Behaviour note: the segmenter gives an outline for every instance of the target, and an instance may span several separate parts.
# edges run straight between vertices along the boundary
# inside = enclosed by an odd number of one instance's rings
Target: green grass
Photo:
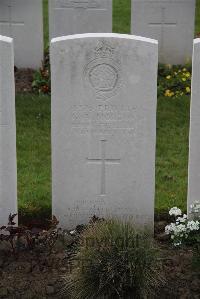
[[[187,186],[188,144],[189,122],[189,113],[190,99],[186,95],[181,98],[174,99],[160,98],[158,99],[157,120],[157,141],[156,164],[156,211],[163,211],[173,206],[178,206],[185,210],[186,208]]]
[[[20,214],[28,216],[43,215],[50,215],[51,209],[51,165],[50,161],[51,157],[50,148],[50,97],[46,96],[29,95],[17,95],[16,103],[17,115],[17,141],[18,163],[18,194]],[[183,97],[175,100],[163,98],[158,98],[157,125],[157,142],[156,165],[156,212],[162,211],[176,205],[184,209],[186,208],[187,184],[188,143],[189,113],[189,97]],[[114,20],[113,29],[115,32],[128,33],[130,29],[130,0],[114,0]],[[45,44],[48,44],[47,0],[44,0],[45,22]],[[196,32],[200,32],[200,0],[197,0]]]
[[[50,150],[50,97],[45,96],[21,95],[17,95],[17,139],[18,161],[18,193],[20,214],[35,215],[48,214],[51,210],[51,179],[50,161],[51,157]],[[175,100],[163,98],[159,98],[158,102],[157,123],[157,138],[156,173],[156,208],[157,212],[165,210],[175,205],[184,209],[186,208],[187,174],[188,142],[189,112],[189,98],[186,96]]]
[[[18,167],[18,194],[20,214],[28,216],[26,215],[49,214],[51,207],[50,201],[51,197],[51,170],[50,129],[50,97],[44,96],[35,96],[27,94],[29,95],[17,95],[16,101],[17,129],[17,145]]]
[[[113,3],[113,32],[118,33],[130,33],[130,29],[131,13],[131,0],[114,0]]]
[[[44,26],[44,41],[45,49],[48,48],[49,42],[49,29],[48,25],[49,27],[48,18],[48,0],[43,0],[43,12],[44,18],[43,22]]]
[[[200,0],[196,0],[196,26],[195,31],[196,35],[198,33],[200,33]]]

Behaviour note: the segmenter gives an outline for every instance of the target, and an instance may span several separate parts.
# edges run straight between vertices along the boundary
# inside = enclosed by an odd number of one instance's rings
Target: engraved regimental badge
[[[120,60],[118,56],[114,47],[113,47],[107,42],[103,40],[97,46],[94,50],[91,56],[92,56],[91,60],[86,66],[84,72],[84,76],[86,83],[86,88],[90,88],[96,96],[96,99],[105,100],[114,96],[118,92],[120,85],[121,77],[120,72],[121,74],[121,69]]]

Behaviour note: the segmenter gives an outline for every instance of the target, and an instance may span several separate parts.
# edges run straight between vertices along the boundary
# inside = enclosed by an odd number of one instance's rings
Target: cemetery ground
[[[75,249],[83,227],[78,227],[74,235],[66,234],[54,243],[54,239],[51,235],[51,229],[42,233],[42,228],[49,229],[49,220],[51,216],[51,150],[50,125],[51,111],[50,95],[36,94],[31,91],[32,71],[16,71],[17,84],[16,105],[17,129],[18,184],[19,223],[33,228],[33,234],[41,234],[42,241],[45,248],[16,251],[14,255],[8,244],[7,255],[5,259],[0,256],[0,298],[67,298],[67,293],[62,293],[63,285],[63,277],[68,271],[68,262]],[[192,247],[185,249],[174,249],[171,245],[168,238],[163,235],[165,225],[169,222],[168,210],[175,205],[186,212],[187,184],[189,119],[190,97],[186,92],[175,97],[166,92],[166,96],[160,93],[158,97],[157,120],[156,178],[155,213],[155,238],[160,250],[163,263],[162,271],[166,281],[152,298],[199,298],[200,291],[199,268],[194,267],[198,264],[193,261]],[[128,33],[130,20],[130,0],[116,0],[114,12],[114,31]],[[46,0],[44,4],[45,30],[45,41],[46,47],[48,42],[47,15]],[[196,33],[200,32],[200,1],[197,1]],[[185,74],[182,66],[179,70]]]
[[[18,80],[17,85],[16,107],[17,119],[17,144],[18,166],[18,192],[19,212],[22,218],[40,218],[51,214],[51,177],[50,124],[50,96],[46,95],[40,95],[26,92],[31,90],[32,73],[29,70],[24,73],[19,71],[16,76]],[[158,95],[157,122],[157,139],[156,162],[156,214],[166,214],[170,207],[177,206],[186,211],[187,181],[189,119],[190,95],[189,97],[185,91],[183,95],[179,94],[177,98],[166,96]],[[114,0],[113,5],[113,31],[121,33],[130,33],[130,18],[131,14],[130,7],[131,0]],[[48,13],[47,0],[44,0],[44,32],[45,48],[48,49]],[[196,19],[196,35],[200,34],[200,0],[197,0]],[[184,69],[184,65],[180,70]]]
[[[164,96],[159,93],[157,115],[157,140],[156,163],[156,211],[155,236],[161,250],[161,255],[164,260],[163,267],[167,283],[158,292],[154,298],[169,298],[169,296],[176,298],[199,298],[199,281],[197,271],[192,265],[192,249],[172,249],[168,239],[163,238],[164,227],[167,223],[169,209],[173,206],[177,206],[186,211],[187,181],[188,147],[189,119],[190,96],[185,94],[173,97],[170,93]],[[18,92],[16,97],[17,121],[18,180],[19,215],[20,222],[31,227],[44,227],[48,222],[44,219],[49,219],[51,214],[51,174],[50,125],[50,95],[39,95],[29,91],[31,80],[26,78],[18,81],[17,86],[18,90],[28,90],[29,92]],[[62,295],[63,281],[62,277],[66,274],[68,267],[68,259],[74,251],[74,237],[68,236],[63,243],[58,242],[55,246],[44,253],[33,250],[21,253],[16,257],[11,255],[7,261],[1,265],[2,280],[0,284],[0,297],[5,298],[67,298],[66,293]],[[184,67],[180,67],[181,74],[185,72]],[[16,77],[21,78],[21,74],[17,73]],[[169,79],[165,78],[166,84]]]

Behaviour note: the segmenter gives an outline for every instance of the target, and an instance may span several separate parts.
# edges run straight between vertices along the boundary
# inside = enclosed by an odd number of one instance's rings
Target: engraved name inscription
[[[103,8],[102,3],[105,1],[99,0],[58,0],[56,3],[57,7],[66,8],[76,8],[93,9],[98,9]]]
[[[89,134],[102,135],[100,134],[109,135],[114,134],[120,131],[132,134],[134,134],[135,130],[136,122],[136,108],[132,106],[118,105],[114,105],[100,104],[96,106],[84,105],[75,105],[71,107],[70,112],[71,121],[72,129],[76,131],[77,133],[82,134]]]

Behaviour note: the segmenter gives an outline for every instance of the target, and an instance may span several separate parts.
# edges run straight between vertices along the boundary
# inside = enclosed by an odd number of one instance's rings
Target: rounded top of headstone
[[[57,37],[52,39],[51,42],[52,44],[63,41],[80,39],[89,38],[115,38],[131,40],[147,42],[147,43],[158,44],[158,41],[154,39],[144,37],[133,35],[124,34],[110,33],[87,33],[85,34],[77,34],[65,36]]]
[[[144,2],[148,2],[146,3],[150,2],[161,3],[161,2],[174,4],[174,3],[178,2],[182,3],[180,2],[185,3],[195,3],[196,0],[132,0],[135,2],[140,2],[138,3]]]
[[[9,37],[0,35],[0,41],[7,42],[8,43],[12,43],[13,41],[13,39]]]
[[[200,38],[196,38],[195,40],[194,38],[194,44],[199,44],[200,42]]]

